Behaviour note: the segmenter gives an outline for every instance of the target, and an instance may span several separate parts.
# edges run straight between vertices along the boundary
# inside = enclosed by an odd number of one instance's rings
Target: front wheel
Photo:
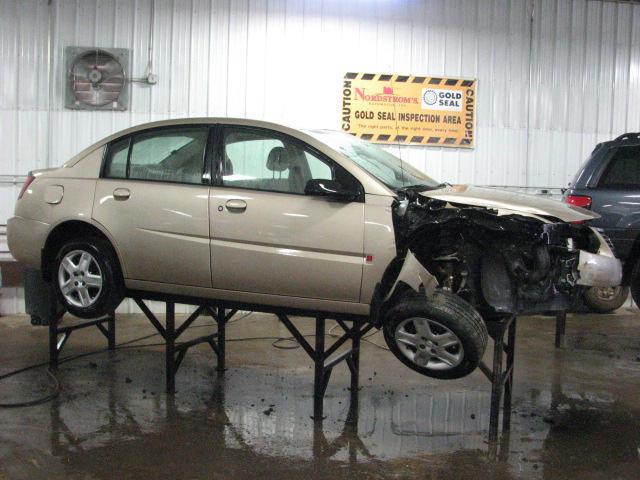
[[[609,313],[614,311],[621,307],[628,297],[629,291],[628,287],[619,286],[617,287],[590,287],[585,290],[583,297],[586,304],[590,311],[597,313]]]
[[[62,245],[57,254],[52,266],[53,271],[51,277],[54,282],[54,289],[59,300],[70,314],[83,318],[92,318],[104,315],[113,311],[123,299],[122,280],[115,253],[109,243],[99,238],[91,237],[79,240],[71,240]]]
[[[481,316],[469,303],[457,296],[448,292],[436,291],[432,297],[428,299],[424,294],[408,291],[388,312],[385,319],[384,332],[386,342],[392,352],[399,360],[412,369],[426,376],[441,379],[452,379],[464,377],[472,372],[480,363],[486,347],[488,336],[487,328]]]

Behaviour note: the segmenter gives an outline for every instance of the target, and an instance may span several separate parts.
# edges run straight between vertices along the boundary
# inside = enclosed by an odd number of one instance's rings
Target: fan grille
[[[81,54],[74,58],[70,71],[71,88],[77,101],[81,102],[87,105],[97,107],[109,105],[117,101],[125,86],[125,74],[122,66],[115,56],[103,50],[95,49]]]

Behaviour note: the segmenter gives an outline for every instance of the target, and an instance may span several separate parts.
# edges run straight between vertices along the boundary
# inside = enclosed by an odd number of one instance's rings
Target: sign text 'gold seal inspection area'
[[[476,81],[471,79],[364,73],[347,73],[344,78],[342,88],[343,95],[341,125],[341,129],[360,138],[378,143],[394,143],[448,147],[473,148],[475,143],[475,123]]]

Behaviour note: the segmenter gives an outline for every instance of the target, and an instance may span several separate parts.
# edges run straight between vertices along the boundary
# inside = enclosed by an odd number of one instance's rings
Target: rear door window
[[[640,189],[640,146],[623,146],[617,148],[610,161],[607,167],[603,173],[598,184],[598,188],[621,189]]]
[[[136,135],[133,140],[130,159],[129,174],[130,179],[152,180],[193,184],[199,184],[203,183],[204,157],[208,133],[207,127],[195,128],[165,129]]]
[[[103,176],[107,178],[127,178],[131,179],[190,184],[197,184],[208,183],[204,178],[205,166],[205,153],[209,131],[209,127],[189,126],[157,129],[140,133],[114,142],[109,147],[106,158]]]

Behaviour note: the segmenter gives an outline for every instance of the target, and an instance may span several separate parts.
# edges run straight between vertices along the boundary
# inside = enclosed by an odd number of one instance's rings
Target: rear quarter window
[[[119,140],[111,144],[108,149],[105,163],[104,176],[110,178],[126,178],[127,174],[127,166],[128,152],[130,140],[129,138],[124,138],[126,139]]]
[[[619,189],[640,189],[640,146],[622,146],[617,148],[604,171],[598,183],[598,188]]]

